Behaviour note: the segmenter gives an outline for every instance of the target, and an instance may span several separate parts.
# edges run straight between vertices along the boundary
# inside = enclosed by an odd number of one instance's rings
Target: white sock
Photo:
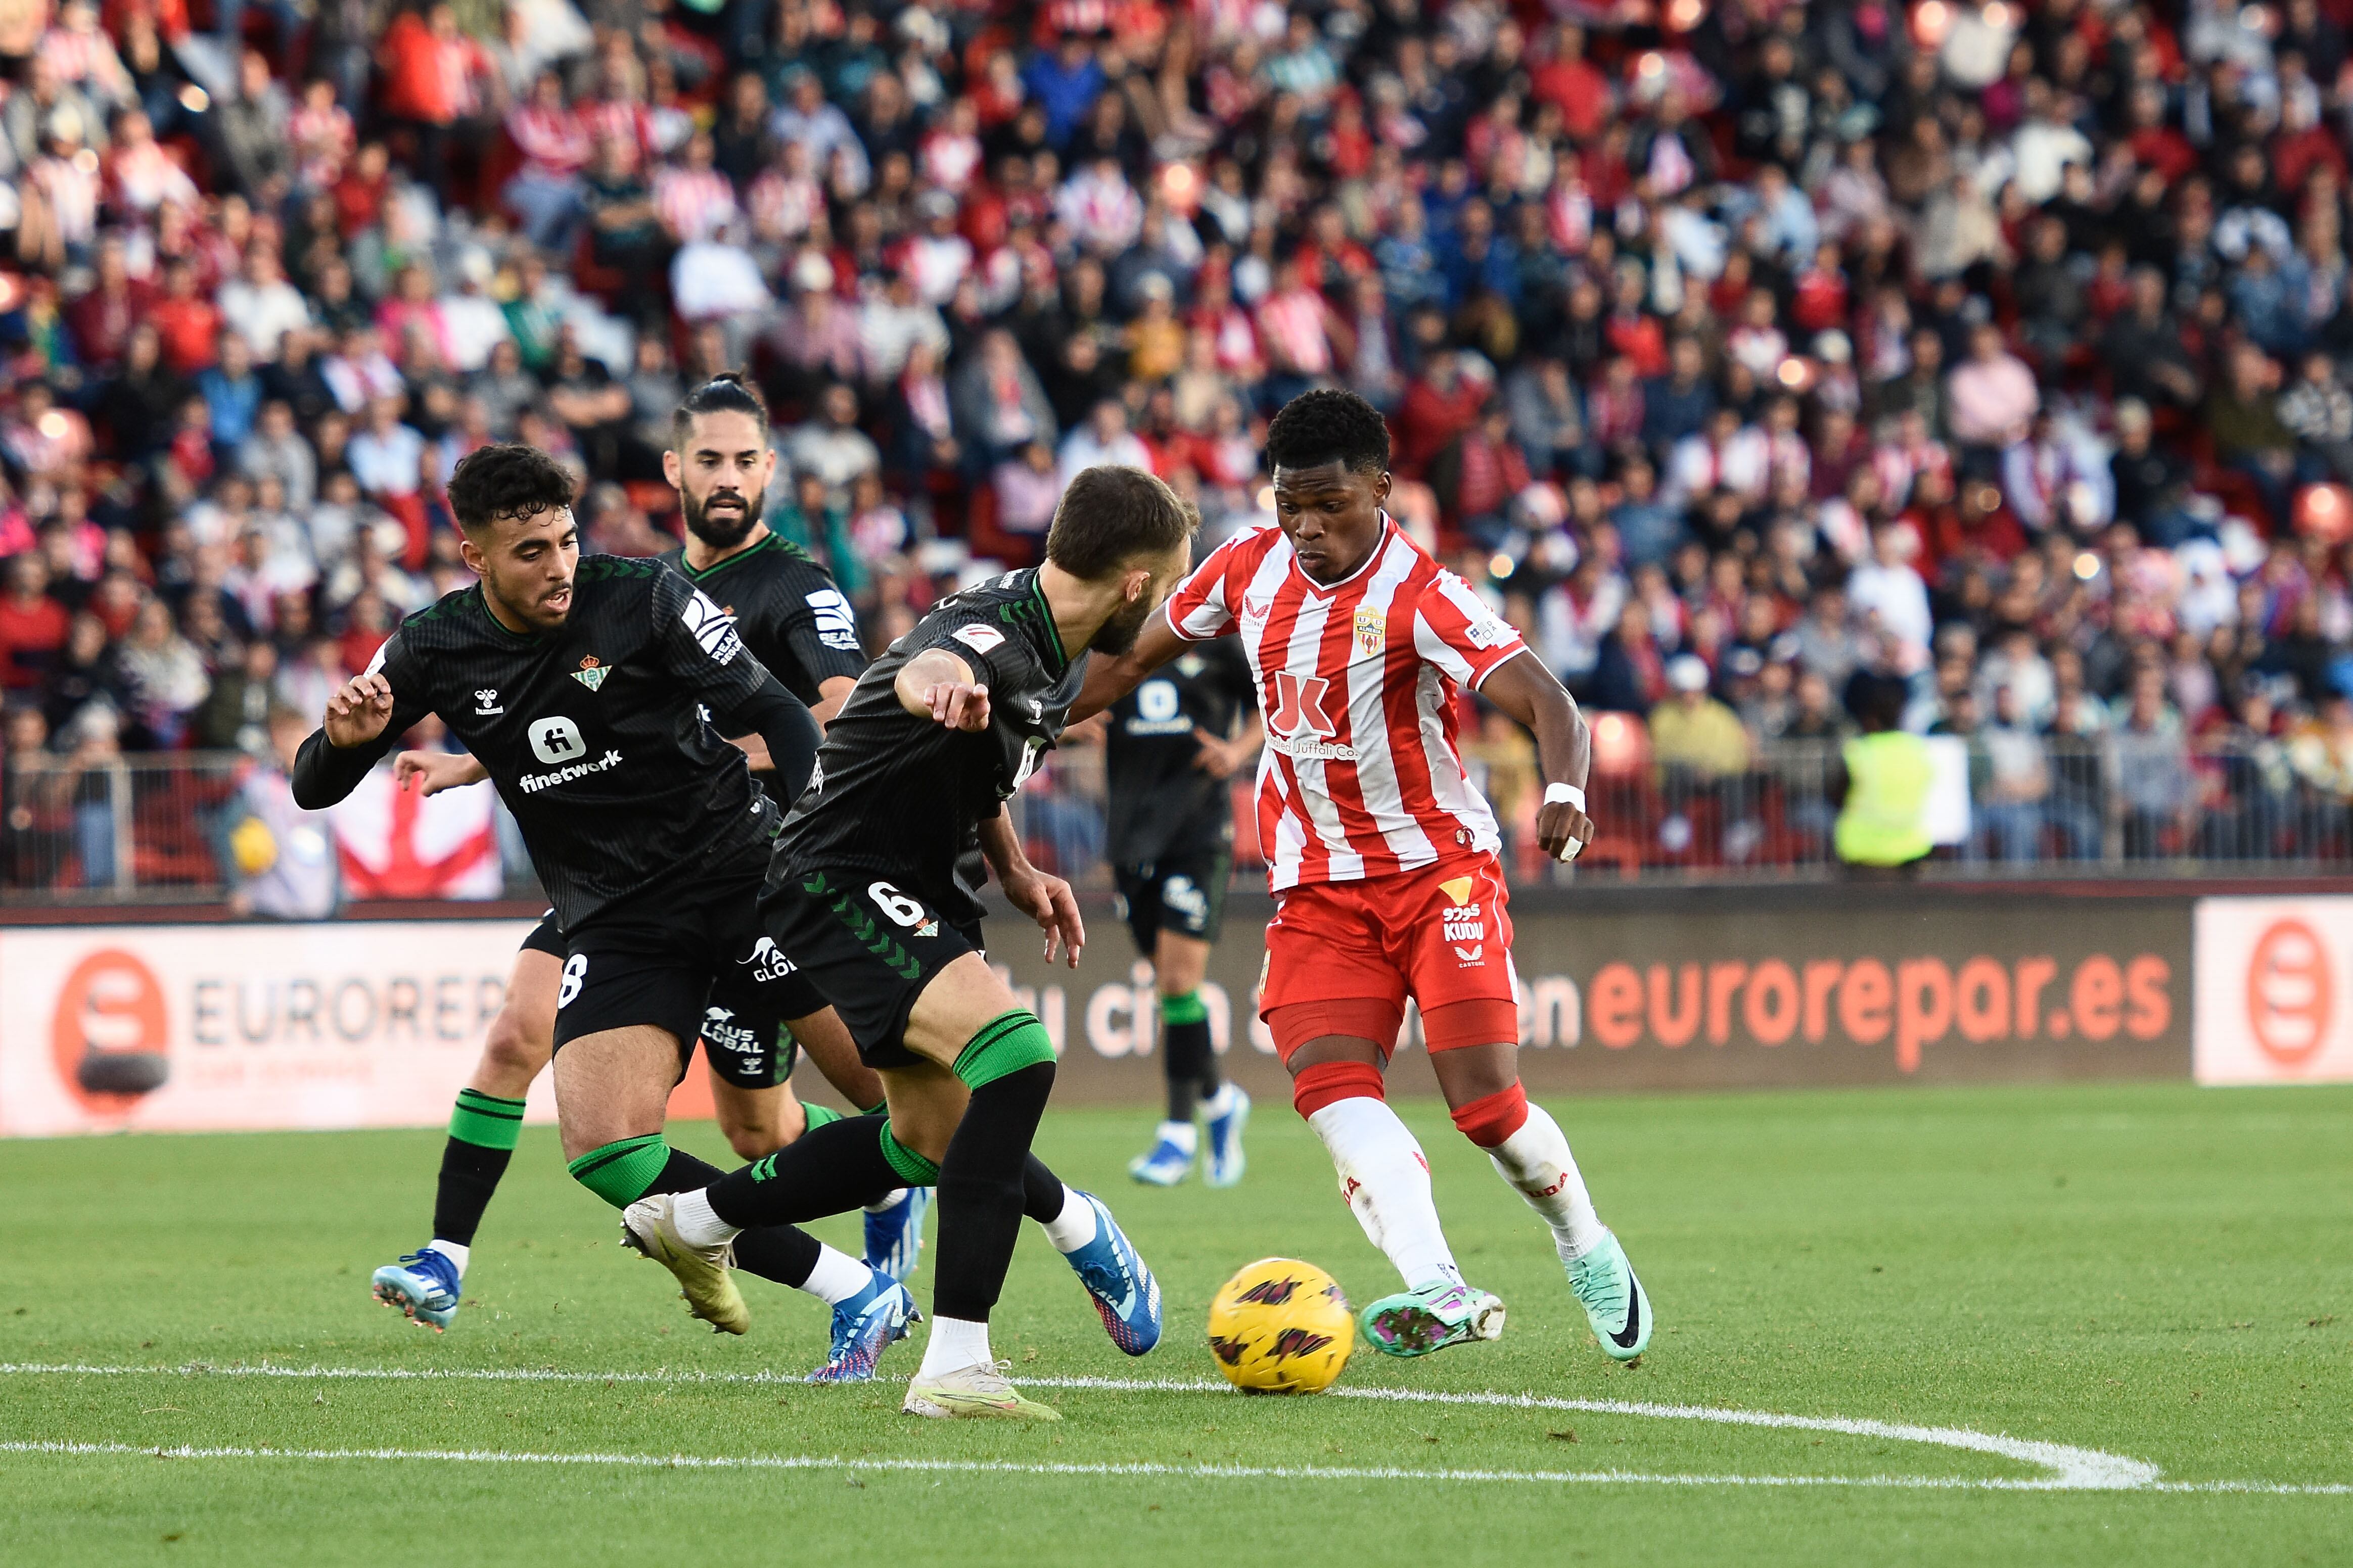
[[[741,1228],[728,1224],[717,1216],[709,1201],[706,1189],[694,1189],[678,1194],[673,1205],[673,1225],[682,1241],[691,1247],[704,1247],[723,1245],[741,1234]]]
[[[470,1249],[469,1245],[436,1238],[428,1243],[427,1250],[437,1251],[448,1258],[461,1278],[467,1267]]]
[[[1084,1197],[1065,1184],[1063,1208],[1054,1219],[1043,1223],[1043,1228],[1051,1244],[1060,1252],[1068,1254],[1084,1247],[1095,1239],[1098,1232],[1097,1217],[1092,1206]]]
[[[1189,1158],[1196,1153],[1198,1147],[1198,1128],[1192,1121],[1164,1121],[1158,1126],[1157,1138],[1161,1141],[1172,1143]]]
[[[901,1188],[892,1192],[881,1200],[864,1206],[863,1213],[882,1215],[907,1200],[910,1194],[910,1189]]]
[[[933,1377],[974,1365],[993,1368],[994,1364],[988,1339],[988,1324],[985,1321],[970,1321],[937,1316],[932,1318],[932,1327],[917,1378]]]
[[[837,1305],[863,1292],[873,1282],[874,1273],[865,1263],[820,1243],[820,1256],[807,1280],[798,1288],[831,1305]]]
[[[1335,1101],[1307,1118],[1328,1150],[1338,1175],[1341,1192],[1370,1241],[1387,1255],[1411,1290],[1442,1280],[1461,1282],[1435,1207],[1426,1160],[1414,1136],[1384,1101],[1360,1096]]]
[[[1526,1121],[1519,1130],[1488,1153],[1498,1173],[1553,1229],[1557,1251],[1564,1261],[1573,1261],[1596,1245],[1606,1233],[1599,1220],[1586,1185],[1564,1134],[1549,1113],[1531,1103]]]
[[[1233,1107],[1233,1099],[1237,1091],[1236,1087],[1230,1080],[1222,1081],[1217,1092],[1201,1102],[1200,1110],[1203,1115],[1213,1119],[1229,1113]]]

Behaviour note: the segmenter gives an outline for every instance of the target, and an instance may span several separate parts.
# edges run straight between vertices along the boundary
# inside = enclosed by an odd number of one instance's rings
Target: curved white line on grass
[[[1544,1471],[1390,1467],[1179,1465],[1156,1462],[1062,1463],[804,1456],[711,1456],[378,1448],[338,1449],[137,1445],[116,1443],[0,1441],[0,1454],[66,1457],[134,1457],[170,1459],[241,1459],[286,1462],[402,1461],[558,1467],[607,1467],[671,1470],[899,1472],[938,1474],[1013,1474],[1051,1477],[1107,1477],[1211,1480],[1437,1481],[1461,1483],[1653,1485],[1683,1487],[1822,1488],[1969,1490],[2048,1490],[2063,1484],[2045,1481],[1890,1476],[1845,1477],[1649,1473],[1616,1470]],[[2161,1484],[2127,1489],[2170,1493],[2221,1492],[2279,1495],[2353,1495],[2351,1486],[2217,1482]]]
[[[1989,1454],[2041,1468],[2049,1473],[2039,1479],[1968,1482],[1915,1478],[1876,1478],[1869,1484],[1974,1485],[2007,1489],[2138,1489],[2158,1483],[2159,1468],[2147,1462],[2082,1447],[2019,1439],[1966,1429],[1711,1407],[1494,1393],[1342,1386],[1328,1391],[1329,1396],[1388,1402],[1520,1408],[1700,1421],[1725,1425],[1811,1431],[1915,1443]],[[252,1376],[302,1379],[406,1381],[437,1380],[575,1384],[787,1384],[800,1379],[771,1373],[621,1372],[604,1373],[543,1369],[339,1368],[260,1364],[216,1367],[198,1363],[174,1368],[89,1364],[0,1363],[0,1375],[85,1375]],[[1036,1377],[1022,1380],[1035,1387],[1112,1392],[1233,1393],[1221,1380]],[[1816,1484],[1809,1478],[1751,1478],[1760,1484]],[[1820,1484],[1863,1484],[1826,1479]]]
[[[1968,1429],[1690,1405],[1493,1393],[1338,1386],[1325,1392],[1340,1397],[1389,1402],[1480,1405],[1642,1416],[1771,1428],[1796,1429],[1916,1443],[1992,1454],[2051,1470],[2049,1479],[2010,1484],[2066,1489],[2130,1489],[2157,1482],[2161,1471],[2153,1464],[2098,1450],[2052,1443],[2017,1439]],[[1208,1381],[1025,1378],[1024,1383],[1038,1386],[1071,1388],[1209,1390],[1219,1386]]]

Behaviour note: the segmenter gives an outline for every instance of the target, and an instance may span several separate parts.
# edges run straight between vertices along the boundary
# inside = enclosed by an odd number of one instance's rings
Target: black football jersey
[[[994,817],[1056,742],[1083,680],[1086,658],[1067,656],[1033,568],[1011,573],[942,600],[870,667],[827,732],[811,787],[795,805],[777,841],[774,877],[818,868],[870,868],[891,873],[903,889],[961,923],[980,918],[982,906],[954,873],[977,822]],[[895,676],[911,658],[936,647],[957,655],[989,689],[990,723],[980,733],[953,731],[902,708],[894,690]]]
[[[822,681],[839,676],[855,680],[867,666],[853,608],[825,567],[784,537],[771,532],[757,543],[700,573],[688,566],[682,547],[661,556],[735,619],[744,644],[803,704],[814,707],[820,700]]]
[[[1226,739],[1255,706],[1255,682],[1236,638],[1218,638],[1187,645],[1179,656],[1140,684],[1111,708],[1106,745],[1107,853],[1115,865],[1143,865],[1176,853],[1223,847],[1232,841],[1231,784],[1196,766],[1200,752],[1196,728]]]
[[[578,561],[572,607],[562,627],[536,635],[511,632],[490,615],[478,584],[405,618],[374,661],[394,693],[394,716],[377,742],[342,752],[313,733],[296,771],[339,781],[343,792],[427,712],[436,713],[484,766],[517,821],[538,875],[567,932],[614,903],[718,865],[759,865],[777,822],[777,808],[754,784],[742,754],[703,714],[730,715],[767,684],[769,673],[745,647],[733,619],[676,571],[656,560],[597,555]]]

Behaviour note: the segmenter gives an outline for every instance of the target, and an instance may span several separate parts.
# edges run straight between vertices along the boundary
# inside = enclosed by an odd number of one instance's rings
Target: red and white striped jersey
[[[1468,585],[1385,518],[1385,534],[1366,563],[1338,584],[1316,584],[1298,567],[1288,538],[1274,525],[1235,536],[1214,551],[1167,601],[1170,626],[1189,641],[1238,632],[1257,681],[1267,732],[1257,781],[1257,832],[1274,890],[1308,883],[1357,880],[1498,848],[1496,820],[1461,764],[1452,699],[1460,684],[1478,685],[1525,646],[1517,631],[1493,613]]]

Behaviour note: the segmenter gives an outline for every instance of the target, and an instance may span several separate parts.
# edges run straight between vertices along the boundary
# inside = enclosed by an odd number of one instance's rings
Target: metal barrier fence
[[[2353,779],[2353,757],[2334,763],[2318,741],[2200,744],[2182,738],[2121,731],[2084,740],[2000,732],[1965,738],[1966,807],[1955,801],[1954,842],[1938,847],[1923,873],[1930,878],[2254,875],[2353,871],[2353,801],[2320,779]],[[1534,818],[1541,786],[1530,755],[1472,763],[1474,779],[1496,803],[1515,880],[1542,885],[1607,877],[1659,881],[1790,880],[1835,875],[1832,838],[1841,767],[1836,742],[1782,742],[1760,747],[1746,771],[1719,774],[1656,763],[1594,775],[1587,793],[1598,837],[1573,868],[1554,864],[1534,848]],[[1018,802],[1017,820],[1034,859],[1089,889],[1109,886],[1103,836],[1103,763],[1100,746],[1058,750]],[[1236,782],[1236,863],[1258,867],[1247,777]]]
[[[2334,759],[2320,740],[2215,745],[2125,733],[2083,740],[1995,734],[1968,740],[1966,834],[1937,850],[1926,873],[1932,877],[2314,874],[2353,870],[2353,802],[2327,781],[2353,778],[2353,758]],[[228,891],[228,837],[242,812],[237,791],[252,761],[237,752],[187,752],[79,760],[39,752],[0,760],[0,902],[16,903],[210,902]],[[1604,877],[1673,881],[1784,880],[1832,875],[1838,748],[1831,742],[1782,742],[1762,748],[1746,771],[1715,775],[1654,763],[1595,775],[1588,794],[1599,837],[1574,868],[1546,861],[1532,844],[1536,777],[1526,755],[1473,763],[1476,780],[1497,803],[1515,877],[1533,885]],[[1093,891],[1111,885],[1103,842],[1103,771],[1101,746],[1078,744],[1054,752],[1014,804],[1017,824],[1035,860]],[[1257,858],[1247,775],[1234,782],[1237,864],[1252,871]],[[527,862],[509,854],[510,891],[529,897],[533,884]]]

